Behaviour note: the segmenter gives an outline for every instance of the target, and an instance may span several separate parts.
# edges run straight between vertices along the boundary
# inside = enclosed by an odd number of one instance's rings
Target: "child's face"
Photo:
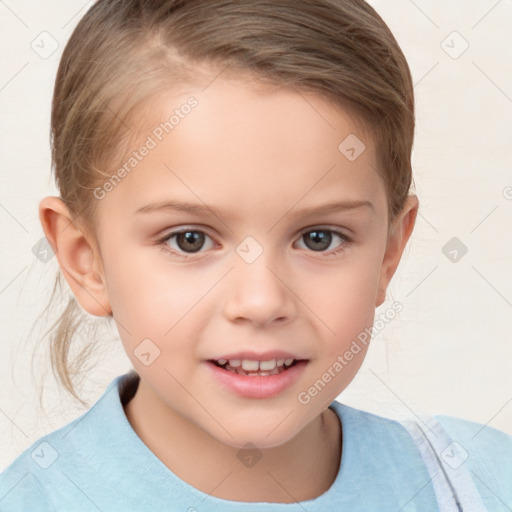
[[[106,285],[105,292],[126,351],[143,382],[140,391],[157,418],[183,418],[230,446],[242,446],[249,441],[261,447],[277,446],[290,439],[324,410],[350,382],[362,363],[368,346],[357,338],[372,326],[376,306],[380,305],[408,237],[391,238],[387,251],[387,205],[383,183],[377,174],[374,144],[338,109],[314,95],[284,90],[261,91],[219,77],[205,89],[189,87],[155,101],[145,109],[139,141],[133,149],[141,156],[140,146],[149,148],[146,155],[98,203],[98,236]],[[282,352],[275,360],[289,357],[307,361],[283,372],[293,378],[257,377],[244,392],[225,383],[241,379],[228,370],[216,368],[211,361],[246,351],[255,354],[254,359],[273,359],[272,351]],[[352,162],[337,146],[353,132],[367,148]],[[136,213],[152,203],[185,202],[207,211],[157,210]],[[313,212],[334,201],[364,201],[372,204],[352,209]],[[174,128],[167,134],[159,127],[177,109]],[[257,398],[259,386],[266,378],[280,381]],[[187,237],[178,235],[162,243],[156,242],[173,231],[185,228],[191,232]],[[182,109],[191,95],[198,105]],[[339,231],[349,242],[328,230]]]

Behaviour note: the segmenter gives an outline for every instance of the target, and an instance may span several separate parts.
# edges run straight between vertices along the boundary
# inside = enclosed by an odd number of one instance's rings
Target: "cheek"
[[[186,366],[195,349],[194,336],[200,328],[200,315],[205,313],[202,299],[213,285],[206,280],[194,277],[191,273],[165,263],[164,257],[148,261],[147,257],[116,258],[116,253],[111,253],[110,263],[106,263],[109,296],[114,316],[124,348],[137,370],[144,372],[146,368],[135,357],[145,346],[149,352],[158,356],[151,365],[152,369],[162,367],[173,369],[179,366]]]
[[[109,253],[109,258],[104,264],[107,280],[108,295],[115,321],[126,351],[129,355],[145,338],[154,340],[159,347],[158,338],[174,324],[172,312],[179,308],[173,307],[170,288],[165,286],[165,282],[159,272],[150,271],[150,266],[139,258],[134,257],[133,251],[128,257],[128,251],[116,250]],[[167,302],[168,309],[161,307]],[[161,295],[166,291],[166,296]]]
[[[161,335],[171,327],[190,308],[190,304],[193,299],[197,300],[197,292],[190,282],[190,276],[188,272],[180,271],[177,267],[166,263],[164,255],[159,254],[159,249],[155,247],[128,251],[111,251],[109,261],[105,261],[105,270],[107,274],[108,292],[114,315],[120,320],[132,325],[132,332],[139,324],[142,328],[148,324],[152,326],[152,331],[157,332]],[[131,252],[131,256],[121,256],[126,252]],[[149,258],[150,253],[158,256]]]
[[[368,255],[354,253],[353,259],[341,261],[338,270],[333,270],[320,276],[317,274],[304,289],[304,294],[308,299],[308,304],[331,331],[337,334],[333,335],[344,340],[348,333],[357,328],[363,328],[372,323],[375,311],[375,303],[376,291],[380,272],[380,268],[376,259]]]

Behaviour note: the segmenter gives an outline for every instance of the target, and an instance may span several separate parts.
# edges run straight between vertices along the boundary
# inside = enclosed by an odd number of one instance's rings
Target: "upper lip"
[[[291,359],[300,360],[301,358],[291,353],[279,350],[273,350],[259,353],[252,351],[245,351],[233,353],[222,355],[217,357],[211,359],[217,361],[220,359],[233,360],[246,360],[269,361],[273,359]]]

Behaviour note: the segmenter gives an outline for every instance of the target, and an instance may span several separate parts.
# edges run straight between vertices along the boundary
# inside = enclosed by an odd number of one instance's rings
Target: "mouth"
[[[277,396],[296,385],[303,375],[310,359],[293,359],[291,354],[278,353],[261,355],[247,353],[242,354],[225,355],[223,359],[206,359],[207,364],[211,370],[213,378],[226,390],[244,398],[255,399],[269,399]],[[287,356],[286,360],[283,356]]]
[[[210,363],[228,372],[246,376],[270,376],[279,374],[287,371],[302,362],[307,362],[307,360],[297,359],[272,359],[267,361],[263,361],[244,359],[220,359],[216,360],[209,360]]]

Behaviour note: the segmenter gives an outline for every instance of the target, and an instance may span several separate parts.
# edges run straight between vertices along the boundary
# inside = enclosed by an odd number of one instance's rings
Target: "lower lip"
[[[220,368],[208,360],[207,365],[211,368],[216,379],[229,390],[243,397],[250,398],[269,398],[277,395],[295,383],[301,376],[307,364],[307,361],[300,361],[290,368],[274,375],[263,376],[259,375],[253,376],[246,376]]]

